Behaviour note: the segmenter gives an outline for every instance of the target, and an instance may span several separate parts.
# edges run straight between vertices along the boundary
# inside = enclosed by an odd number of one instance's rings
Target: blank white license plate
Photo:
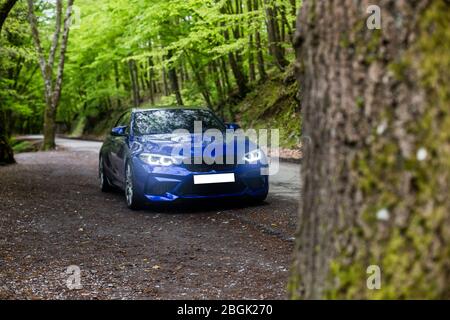
[[[219,174],[199,175],[194,175],[194,184],[205,184],[224,183],[235,182],[235,177],[234,173],[228,173],[224,174]]]

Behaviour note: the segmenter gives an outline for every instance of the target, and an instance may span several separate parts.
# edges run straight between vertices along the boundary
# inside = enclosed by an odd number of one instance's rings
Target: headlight
[[[176,159],[170,156],[156,155],[158,154],[155,154],[143,153],[139,155],[139,158],[144,162],[151,165],[168,166],[172,165],[176,163]]]
[[[244,159],[246,162],[250,163],[254,163],[261,160],[263,156],[263,154],[261,150],[257,149],[245,154]]]

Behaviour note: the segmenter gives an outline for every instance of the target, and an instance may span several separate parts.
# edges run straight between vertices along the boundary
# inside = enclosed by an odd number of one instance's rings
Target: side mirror
[[[226,128],[229,129],[233,130],[237,130],[241,128],[238,124],[234,123],[226,123]]]
[[[120,126],[112,128],[111,133],[112,136],[126,136],[126,132],[127,126]]]

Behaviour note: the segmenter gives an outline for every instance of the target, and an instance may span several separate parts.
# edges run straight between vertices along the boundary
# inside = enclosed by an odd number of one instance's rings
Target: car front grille
[[[234,194],[238,194],[244,191],[246,187],[243,183],[238,181],[233,183],[220,183],[214,184],[196,185],[192,183],[185,183],[178,191],[179,196],[206,196],[221,195]]]

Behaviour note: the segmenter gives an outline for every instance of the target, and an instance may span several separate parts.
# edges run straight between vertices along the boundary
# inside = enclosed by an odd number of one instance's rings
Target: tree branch
[[[37,20],[36,16],[34,12],[34,7],[33,0],[27,0],[28,4],[28,16],[30,24],[32,36],[38,55],[38,59],[40,68],[42,73],[45,86],[45,94],[47,102],[49,102],[51,97],[52,87],[51,75],[52,71],[50,67],[47,64],[45,59],[43,50],[41,45],[39,33]]]
[[[68,4],[64,20],[64,28],[62,38],[60,53],[58,68],[57,73],[56,81],[53,93],[52,108],[56,108],[60,97],[62,86],[63,75],[65,60],[65,56],[67,48],[67,44],[69,36],[70,25],[71,21],[71,16],[74,0],[68,0]]]
[[[56,5],[56,24],[55,31],[53,37],[48,60],[48,64],[53,70],[53,66],[56,52],[57,49],[60,36],[61,26],[62,6],[62,0],[57,0]]]

